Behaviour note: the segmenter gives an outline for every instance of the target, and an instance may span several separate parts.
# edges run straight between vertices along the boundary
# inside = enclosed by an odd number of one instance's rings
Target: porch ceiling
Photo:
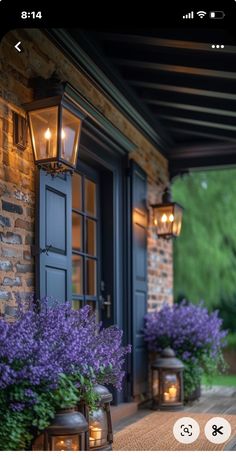
[[[169,160],[172,175],[191,169],[213,166],[236,165],[236,49],[234,37],[224,30],[194,29],[130,29],[126,30],[88,31],[83,32],[73,29],[69,32],[86,50],[105,73],[117,84],[121,84],[125,95],[157,133],[167,147],[162,151]],[[224,44],[224,49],[212,49],[211,44]]]

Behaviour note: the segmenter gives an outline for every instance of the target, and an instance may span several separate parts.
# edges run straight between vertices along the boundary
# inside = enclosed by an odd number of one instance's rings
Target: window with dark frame
[[[98,217],[97,204],[97,184],[85,175],[80,173],[75,173],[72,178],[72,301],[73,307],[77,309],[87,304],[91,305],[95,311],[96,309],[98,292],[97,289],[98,259],[97,238]]]

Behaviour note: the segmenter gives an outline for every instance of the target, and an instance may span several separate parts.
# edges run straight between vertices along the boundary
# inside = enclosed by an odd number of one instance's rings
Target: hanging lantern
[[[82,451],[86,450],[86,443],[85,438],[88,431],[88,424],[84,416],[73,408],[69,409],[62,409],[56,413],[55,417],[50,425],[45,430],[35,441],[32,447],[33,452],[41,450],[46,451]]]
[[[36,100],[31,103],[23,105],[28,112],[28,118],[35,163],[42,168],[52,174],[60,172],[71,171],[76,167],[81,129],[82,121],[84,116],[79,110],[75,102],[67,95],[67,90],[70,86],[67,84],[58,83],[57,79],[53,79],[42,82],[42,80],[34,82]]]
[[[183,372],[184,366],[182,362],[175,357],[174,351],[170,348],[166,348],[152,366],[151,368],[152,372],[152,408],[155,410],[178,410],[183,408]]]
[[[169,238],[174,237],[178,237],[180,234],[182,222],[183,207],[177,203],[171,201],[171,194],[169,189],[165,189],[163,195],[161,204],[152,205],[153,211],[153,224],[156,229],[156,232],[159,237]]]

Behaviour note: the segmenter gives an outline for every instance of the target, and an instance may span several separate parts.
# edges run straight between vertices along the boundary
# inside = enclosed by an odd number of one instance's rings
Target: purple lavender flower
[[[171,306],[165,303],[162,309],[146,315],[145,320],[144,337],[148,345],[149,350],[156,351],[160,351],[169,344],[175,350],[176,354],[185,361],[190,360],[194,361],[197,356],[204,354],[213,359],[218,355],[225,344],[225,338],[227,331],[222,330],[222,321],[218,316],[218,311],[210,312],[204,307],[191,304],[187,305],[183,303]]]
[[[0,389],[6,389],[9,385],[25,382],[26,388],[25,393],[26,397],[34,398],[34,393],[30,391],[33,387],[45,384],[49,388],[56,387],[60,374],[80,374],[87,377],[95,383],[99,382],[110,383],[120,389],[124,373],[122,369],[125,356],[130,351],[130,347],[122,347],[122,331],[114,326],[104,329],[101,324],[97,324],[95,316],[90,307],[86,306],[78,311],[72,309],[69,303],[48,307],[46,301],[39,307],[33,304],[27,309],[20,305],[17,319],[12,325],[0,319]]]

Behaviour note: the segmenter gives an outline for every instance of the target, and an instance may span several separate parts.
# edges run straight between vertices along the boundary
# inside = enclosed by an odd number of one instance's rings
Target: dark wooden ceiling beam
[[[221,50],[217,50],[213,53],[194,52],[190,49],[157,48],[150,47],[145,46],[115,43],[106,43],[104,47],[107,57],[113,61],[117,62],[121,59],[122,61],[141,62],[162,65],[168,65],[180,67],[196,68],[201,70],[206,69],[209,71],[223,71],[226,73],[236,72],[236,62],[234,59],[232,54],[221,54]],[[156,71],[155,67],[151,66],[151,68],[146,69],[146,73]],[[209,45],[208,44],[210,50],[210,43]]]
[[[197,129],[197,130],[185,127],[181,128],[182,127],[174,127],[173,125],[169,125],[169,130],[171,134],[175,134],[181,135],[182,141],[182,143],[186,144],[185,138],[186,134],[188,137],[192,135],[192,140],[193,142],[195,138],[211,139],[212,141],[216,140],[228,142],[232,143],[232,142],[236,141],[233,136],[223,135],[216,134],[215,132],[209,132],[209,130]]]
[[[115,64],[121,67],[133,67],[139,69],[139,68],[144,69],[150,69],[170,73],[180,73],[188,75],[208,76],[209,78],[213,77],[214,78],[220,78],[232,80],[236,80],[236,72],[232,72],[219,70],[214,70],[205,68],[201,68],[176,65],[167,64],[163,64],[156,62],[151,62],[141,61],[126,59],[111,59]]]
[[[172,92],[183,94],[193,95],[205,97],[218,98],[226,100],[236,100],[236,95],[235,93],[231,93],[215,91],[192,88],[193,87],[185,87],[173,85],[168,85],[148,82],[135,80],[129,82],[133,85],[132,86],[148,89],[152,89],[161,91]]]
[[[118,33],[101,33],[100,36],[103,40],[108,41],[119,43],[126,43],[131,44],[146,45],[151,46],[186,50],[187,49],[194,51],[204,51],[214,53],[217,51],[212,49],[209,43],[198,42],[183,40],[163,39],[165,38],[153,37],[149,36]],[[221,50],[221,54],[236,54],[236,47],[228,45],[223,49]]]
[[[197,145],[193,143],[183,146],[172,148],[170,154],[171,159],[176,159],[192,157],[218,156],[225,155],[236,155],[236,140],[234,143],[216,142],[212,142],[211,144],[207,144]]]
[[[212,168],[216,169],[217,168],[236,167],[236,152],[233,156],[233,154],[227,155],[228,154],[223,155],[223,154],[216,156],[204,156],[200,158],[198,157],[187,158],[174,160],[174,159],[170,160],[169,165],[170,175],[171,179],[178,175],[184,174],[190,171],[201,170],[206,170]]]
[[[204,90],[209,89],[212,91],[231,93],[234,94],[236,93],[236,80],[227,80],[227,86],[224,79],[218,78],[212,78],[210,79],[206,76],[188,75],[177,73],[174,74],[170,73],[161,72],[157,72],[153,70],[137,69],[130,67],[128,68],[122,68],[122,75],[128,82],[128,83],[133,85],[141,83],[142,87],[146,83],[150,85],[153,84],[166,85],[182,87],[191,87],[189,88]],[[188,59],[184,61],[189,63]],[[235,67],[236,65],[236,58],[235,60]]]
[[[236,132],[236,125],[223,124],[215,122],[206,121],[199,119],[194,119],[179,117],[178,116],[164,115],[160,114],[159,117],[161,119],[177,122],[175,123],[181,123],[193,125],[198,126],[204,126],[208,128],[218,129],[222,129],[226,131],[231,131]]]
[[[170,114],[177,110],[182,111],[188,111],[213,115],[228,117],[232,117],[232,118],[236,117],[236,111],[228,110],[219,109],[215,108],[211,108],[203,106],[196,106],[192,104],[177,103],[173,102],[168,102],[157,100],[145,98],[143,100],[150,105],[156,107],[160,107],[162,111],[160,112],[163,113],[163,107],[169,110]],[[156,113],[158,114],[158,110]]]

